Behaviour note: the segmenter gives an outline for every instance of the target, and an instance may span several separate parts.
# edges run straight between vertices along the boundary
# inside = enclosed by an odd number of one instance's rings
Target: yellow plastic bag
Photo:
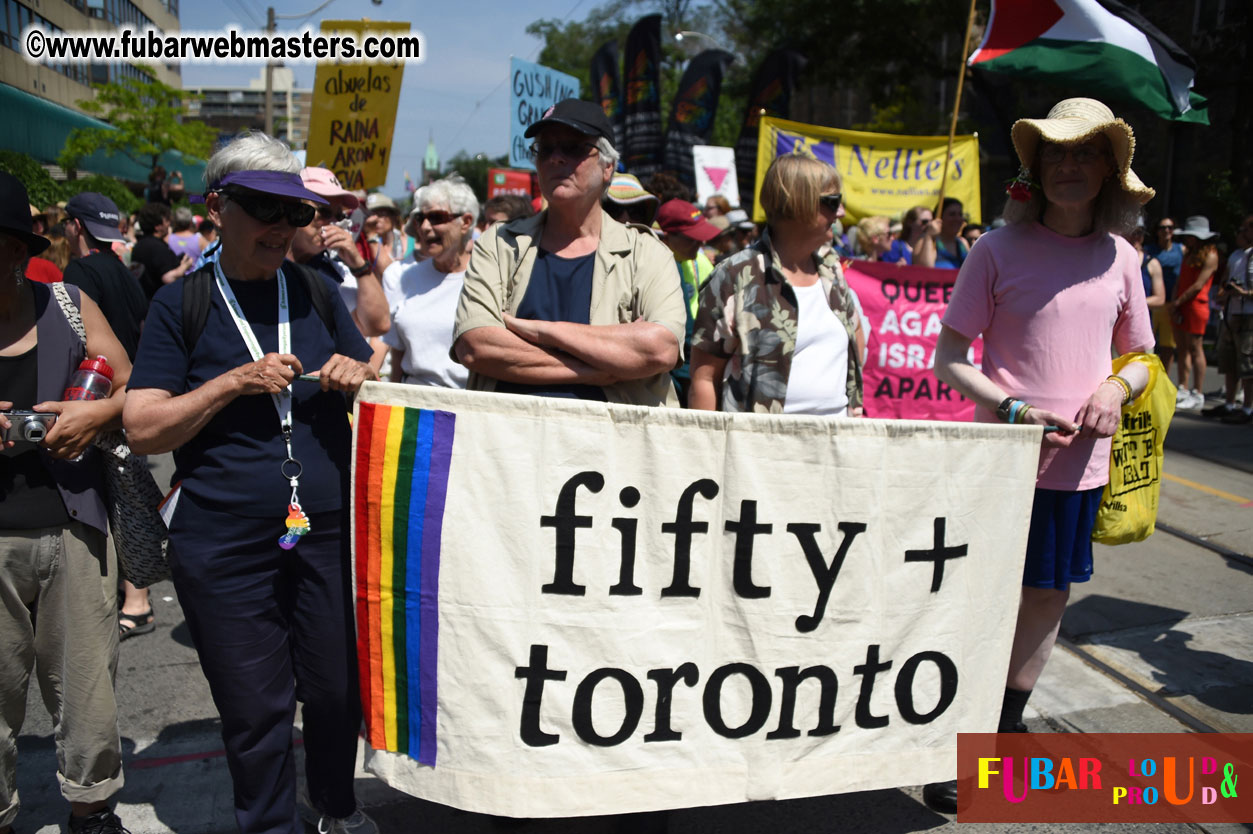
[[[1121,424],[1112,440],[1109,483],[1105,487],[1092,537],[1093,541],[1109,545],[1123,544],[1143,540],[1154,532],[1160,492],[1164,439],[1175,410],[1176,388],[1170,381],[1159,359],[1152,354],[1130,353],[1113,360],[1113,372],[1117,373],[1130,362],[1138,361],[1149,367],[1149,382],[1139,398],[1123,407]]]

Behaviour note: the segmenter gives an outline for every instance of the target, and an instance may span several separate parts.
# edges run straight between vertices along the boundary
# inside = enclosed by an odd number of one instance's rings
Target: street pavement
[[[1027,708],[1028,724],[1034,732],[1253,732],[1253,425],[1227,426],[1180,412],[1168,434],[1159,522],[1191,537],[1187,540],[1161,530],[1143,543],[1114,548],[1098,546],[1094,581],[1075,586],[1057,648]],[[157,631],[122,643],[117,685],[128,782],[117,798],[118,812],[133,834],[233,832],[232,795],[215,712],[170,583],[153,587]],[[679,810],[668,815],[671,834],[745,834],[761,832],[918,832],[956,827],[952,818],[927,810],[917,787],[805,799]],[[632,830],[632,821],[611,817],[564,820],[501,820],[420,801],[390,788],[359,768],[356,792],[383,832],[524,832],[528,834],[594,834]],[[64,824],[67,810],[57,788],[51,724],[33,691],[26,726],[19,743],[20,832],[55,832]],[[963,832],[1113,830],[1120,832],[1251,834],[1253,825],[965,825]],[[168,458],[159,462],[158,481],[168,478]]]

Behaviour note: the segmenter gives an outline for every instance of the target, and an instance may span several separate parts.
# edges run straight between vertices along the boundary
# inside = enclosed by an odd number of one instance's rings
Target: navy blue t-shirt
[[[279,469],[286,455],[276,410],[269,394],[239,396],[214,415],[199,434],[173,453],[176,469],[172,482],[183,481],[183,489],[200,502],[248,517],[285,517],[291,488]],[[217,288],[211,283],[211,307],[204,327],[189,358],[182,334],[183,280],[161,287],[152,300],[128,388],[162,388],[178,396],[253,360]],[[317,383],[297,380],[293,386],[293,456],[303,464],[298,493],[305,513],[339,510],[345,500],[350,466],[350,428],[343,394],[322,391]],[[353,322],[337,290],[328,283],[335,319],[335,333],[330,333],[308,297],[303,280],[289,264],[284,267],[290,301],[292,346],[306,373],[316,373],[335,352],[365,362],[372,352]],[[278,351],[278,281],[229,281],[264,353]]]
[[[527,288],[516,314],[518,318],[535,320],[572,322],[582,324],[589,324],[595,253],[575,258],[563,258],[540,248]],[[607,401],[603,389],[598,386],[576,384],[554,385],[531,385],[501,381],[494,389],[499,392]]]

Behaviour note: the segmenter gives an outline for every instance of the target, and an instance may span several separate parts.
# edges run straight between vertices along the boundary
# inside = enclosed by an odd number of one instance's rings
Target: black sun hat
[[[35,255],[44,251],[52,242],[46,238],[33,233],[33,225],[30,213],[29,195],[23,183],[15,176],[7,172],[0,171],[0,231],[18,238],[25,243],[30,255]]]
[[[527,127],[524,138],[532,138],[544,127],[550,124],[562,124],[586,135],[603,137],[611,143],[614,141],[613,127],[599,103],[570,98],[561,101],[546,110],[541,119]]]

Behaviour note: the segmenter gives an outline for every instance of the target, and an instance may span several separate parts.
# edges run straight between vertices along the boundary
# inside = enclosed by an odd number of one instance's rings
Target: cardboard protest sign
[[[844,274],[849,285],[857,294],[870,327],[867,333],[867,357],[863,371],[864,408],[867,416],[881,418],[963,421],[973,420],[974,403],[936,379],[933,374],[935,351],[943,317],[958,271],[862,261],[845,263]],[[976,337],[971,346],[968,358],[977,366],[982,362],[982,340]]]
[[[344,189],[355,190],[381,187],[386,180],[404,64],[319,62],[316,69],[306,157],[308,166],[323,167],[333,170]],[[352,21],[322,21],[322,32],[351,32],[363,42],[365,33],[410,32],[409,22]]]
[[[841,174],[846,226],[868,216],[880,215],[897,218],[916,205],[933,207],[937,201],[948,141],[948,136],[908,136],[844,130],[794,122],[767,116],[760,120],[753,216],[754,222],[764,222],[765,216],[757,200],[766,171],[775,157],[803,149],[818,159],[834,166]],[[977,136],[968,135],[955,137],[945,193],[962,201],[971,222],[981,222],[979,155]]]
[[[696,180],[697,201],[702,207],[711,195],[722,194],[733,206],[738,204],[740,193],[736,175],[735,156],[735,148],[704,145],[697,145],[692,148]]]
[[[1039,427],[707,413],[367,382],[355,402],[353,543],[361,686],[370,749],[367,766],[387,783],[414,796],[479,812],[525,817],[578,816],[878,789],[953,777],[957,732],[992,731],[998,718],[1016,612],[1040,438]]]
[[[545,111],[559,101],[568,98],[578,98],[580,94],[580,83],[577,78],[543,66],[511,57],[510,68],[510,142],[509,165],[514,168],[535,170],[527,152],[531,140],[524,138],[525,129],[541,119]]]

